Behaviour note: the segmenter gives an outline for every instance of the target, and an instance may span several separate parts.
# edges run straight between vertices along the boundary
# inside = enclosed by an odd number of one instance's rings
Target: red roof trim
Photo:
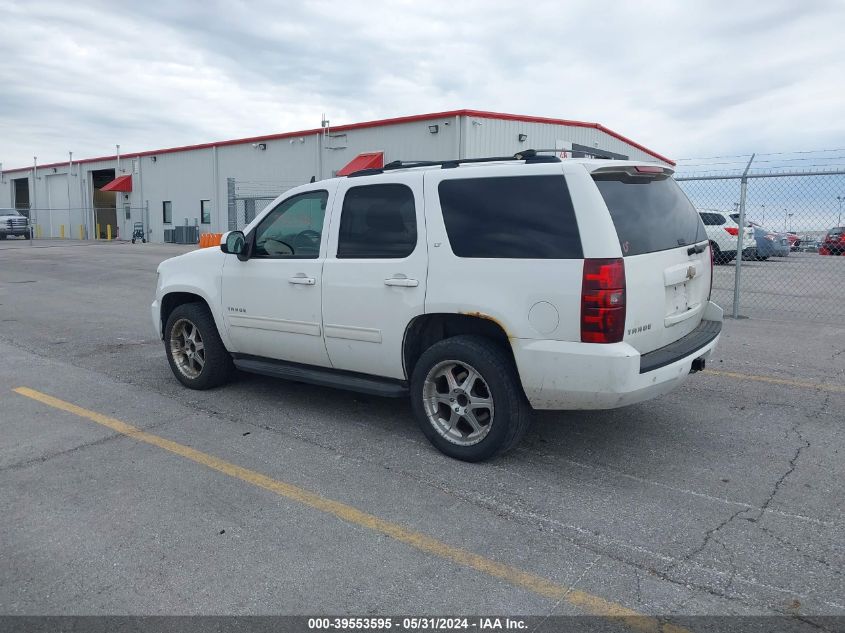
[[[598,123],[503,113],[466,109],[448,111],[391,118],[341,125],[331,127],[332,131],[338,132],[414,122],[440,118],[463,116],[559,125],[597,129],[658,159],[674,166],[675,162],[640,144]],[[234,145],[262,142],[322,133],[321,127],[304,130],[190,145],[124,154],[120,156],[127,159]],[[76,160],[81,164],[117,159],[115,155]],[[39,169],[66,166],[67,161],[38,165]],[[4,170],[3,173],[32,170],[32,166]]]
[[[123,175],[116,178],[100,188],[101,191],[132,192],[132,179],[131,175]]]
[[[383,152],[366,152],[358,155],[337,172],[337,176],[346,176],[350,174],[363,169],[380,168],[384,166],[383,156]]]

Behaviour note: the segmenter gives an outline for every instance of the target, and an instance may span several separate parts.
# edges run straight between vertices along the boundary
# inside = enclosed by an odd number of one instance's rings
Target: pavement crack
[[[802,434],[800,430],[800,421],[795,423],[789,432],[796,434],[800,441],[788,463],[787,469],[783,473],[776,481],[770,493],[759,509],[756,517],[747,519],[753,523],[758,521],[769,508],[786,480],[796,469],[798,460],[805,449],[810,447],[811,443]],[[811,418],[817,418],[821,416],[828,407],[830,400],[830,394],[826,394],[822,404],[818,410],[809,416]]]
[[[674,561],[669,565],[663,569],[663,573],[667,573],[676,567],[682,562],[689,562],[708,547],[710,543],[718,533],[736,519],[739,515],[749,511],[748,509],[740,509],[721,522],[716,526],[706,531],[701,543],[686,554],[680,559]],[[722,542],[717,540],[718,543],[727,549]]]

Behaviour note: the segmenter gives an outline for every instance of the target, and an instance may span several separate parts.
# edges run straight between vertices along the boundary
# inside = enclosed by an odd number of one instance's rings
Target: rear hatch
[[[711,264],[707,236],[701,218],[673,178],[670,170],[654,166],[619,165],[600,168],[592,172],[592,176],[609,210],[616,229],[624,260],[626,283],[626,320],[624,340],[641,353],[646,353],[668,345],[687,335],[699,325],[710,294]]]

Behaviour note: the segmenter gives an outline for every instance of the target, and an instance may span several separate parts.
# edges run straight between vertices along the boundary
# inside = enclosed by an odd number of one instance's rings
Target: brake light
[[[635,166],[634,168],[636,172],[641,173],[651,173],[660,174],[664,173],[663,168],[658,166]]]
[[[724,230],[733,236],[737,236],[739,231],[738,227],[724,227]]]
[[[613,343],[623,341],[626,313],[626,284],[623,258],[615,259],[585,259],[582,282],[581,323],[581,341],[592,343]]]

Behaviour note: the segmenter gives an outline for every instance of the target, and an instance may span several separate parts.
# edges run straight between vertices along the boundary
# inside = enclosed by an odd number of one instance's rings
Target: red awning
[[[132,191],[132,179],[131,175],[124,175],[116,178],[102,187],[100,190],[103,191],[130,192]]]
[[[384,158],[383,152],[367,152],[360,154],[337,172],[337,176],[346,176],[360,170],[374,168],[378,169],[384,166],[383,158]]]

